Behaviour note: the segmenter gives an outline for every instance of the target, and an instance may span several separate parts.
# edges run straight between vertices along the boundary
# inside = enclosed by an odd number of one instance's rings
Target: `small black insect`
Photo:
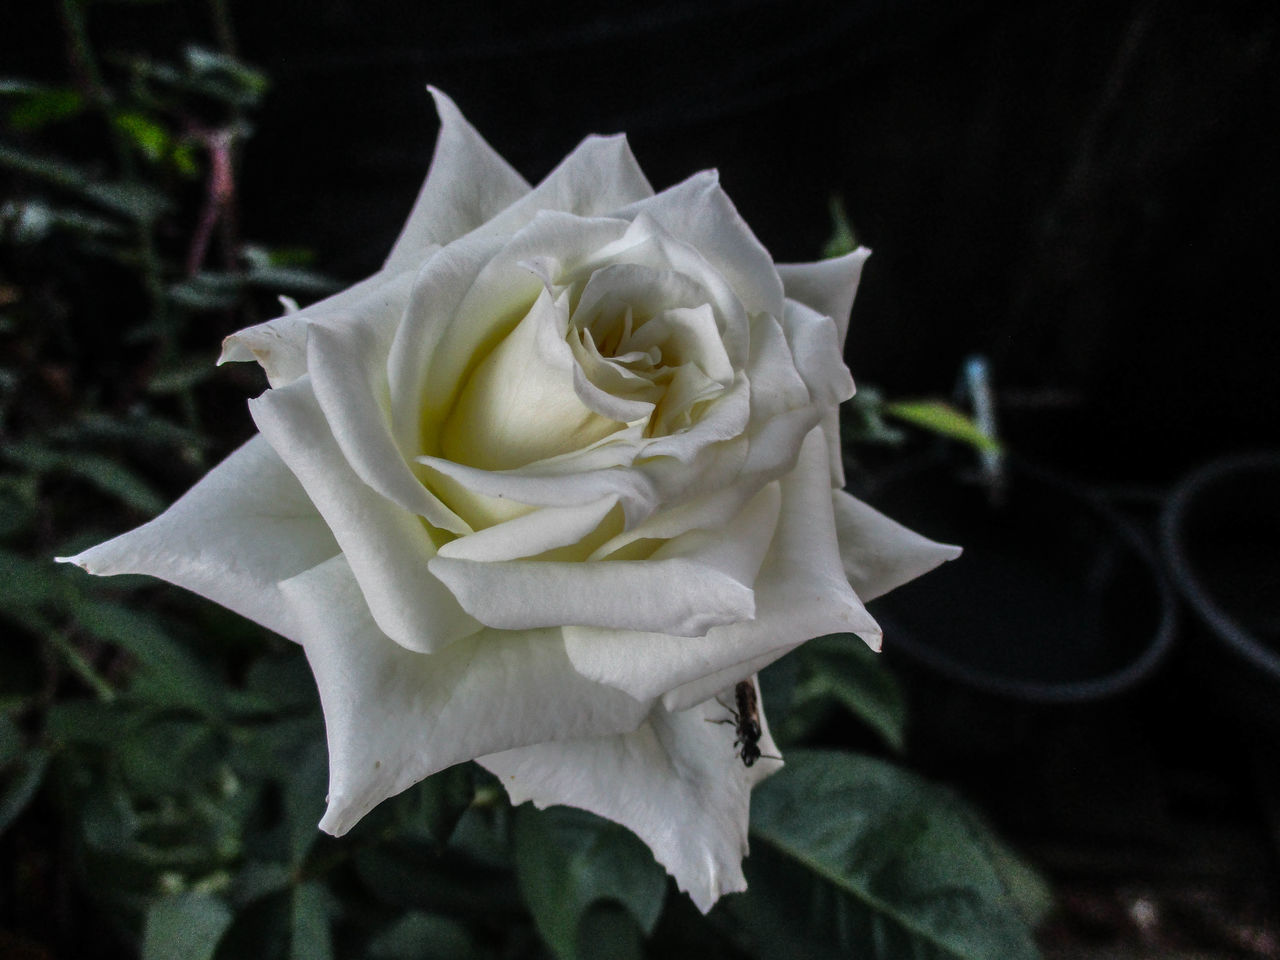
[[[735,698],[737,709],[734,714],[736,737],[734,745],[741,747],[739,753],[744,765],[749,768],[759,759],[761,755],[758,745],[761,734],[757,695],[754,685],[750,680],[739,681],[735,688]]]
[[[736,734],[734,745],[745,767],[750,767],[763,756],[770,759],[782,759],[762,754],[758,746],[762,733],[756,689],[752,681],[744,680],[736,684],[734,692],[736,709],[722,703],[731,714],[732,720],[708,721],[720,723],[734,723]]]

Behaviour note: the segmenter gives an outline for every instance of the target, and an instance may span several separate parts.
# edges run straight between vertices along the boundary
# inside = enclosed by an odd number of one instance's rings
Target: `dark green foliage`
[[[946,791],[884,761],[844,752],[792,750],[787,755],[787,770],[758,788],[753,798],[752,855],[748,862],[749,893],[728,903],[728,912],[758,955],[776,957],[944,958],[954,960],[997,957],[1015,960],[1037,956],[1028,928],[1047,908],[1046,892],[1034,877],[1012,861],[969,809]]]
[[[520,888],[544,939],[560,960],[599,956],[594,950],[580,954],[579,941],[597,944],[619,938],[626,942],[653,931],[661,912],[666,891],[666,876],[642,842],[621,827],[575,809],[558,806],[539,812],[526,804],[516,811],[515,846],[516,873]],[[626,913],[621,916],[612,911],[595,912],[602,901],[623,907]],[[591,936],[583,927],[590,924]]]

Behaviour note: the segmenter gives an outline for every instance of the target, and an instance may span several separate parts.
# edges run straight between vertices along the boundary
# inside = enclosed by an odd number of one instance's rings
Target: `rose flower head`
[[[207,597],[302,645],[320,691],[331,761],[328,806],[319,827],[340,836],[378,803],[445,767],[473,758],[499,778],[513,801],[588,809],[635,832],[704,912],[724,893],[743,889],[750,789],[782,766],[755,687],[755,672],[812,637],[851,631],[876,648],[881,632],[863,604],[959,553],[910,532],[844,492],[837,406],[855,391],[841,351],[866,249],[819,263],[775,265],[709,170],[655,195],[622,137],[589,137],[533,189],[487,144],[445,95],[432,90],[442,122],[429,174],[381,271],[335,296],[227,337],[220,361],[257,360],[271,387],[248,405],[259,432],[154,521],[68,559],[94,574],[149,573]]]

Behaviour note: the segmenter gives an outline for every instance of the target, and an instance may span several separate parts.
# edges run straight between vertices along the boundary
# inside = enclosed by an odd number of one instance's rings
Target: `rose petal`
[[[488,236],[514,234],[531,221],[539,211],[558,211],[585,217],[605,216],[629,204],[653,196],[653,191],[630,150],[625,135],[588,136],[534,189],[481,227],[477,233]]]
[[[669,232],[656,220],[641,209],[623,235],[612,244],[601,248],[593,260],[598,267],[618,263],[647,267],[661,274],[674,274],[695,284],[704,294],[703,301],[711,304],[715,311],[723,347],[733,369],[738,369],[745,365],[749,349],[748,310],[727,277],[699,250]]]
[[[828,317],[794,300],[788,300],[785,305],[782,321],[782,327],[794,359],[795,368],[805,382],[812,403],[822,410],[829,410],[854,395],[854,382],[842,358],[838,335],[834,322]]]
[[[617,497],[610,496],[584,505],[555,508],[541,508],[506,522],[497,524],[445,544],[438,551],[438,556],[482,562],[502,561],[534,556],[557,548],[579,543],[599,527],[609,513],[617,504]]]
[[[435,87],[429,86],[441,123],[430,168],[413,208],[384,265],[384,270],[416,269],[424,260],[424,252],[433,244],[444,245],[483,225],[503,209],[531,191],[530,186],[481,136],[464,117],[452,100]]]
[[[205,597],[291,639],[298,640],[299,625],[283,603],[276,583],[337,554],[338,543],[296,479],[264,439],[256,436],[224,460],[160,516],[138,528],[62,561],[76,564],[94,575],[134,573],[156,576]]]
[[[605,562],[590,565],[579,562],[528,561],[478,562],[436,556],[430,563],[431,573],[448,585],[464,609],[482,623],[503,630],[517,631],[570,623],[615,628],[632,627],[685,637],[700,636],[713,626],[754,616],[752,589],[716,570],[686,559]]]
[[[701,636],[713,625],[749,619],[755,613],[751,587],[759,571],[779,510],[777,489],[766,488],[736,517],[732,530],[709,535],[695,532],[665,543],[644,561],[564,562],[543,561],[477,562],[439,556],[430,563],[432,572],[450,586],[464,608],[484,624],[505,630],[569,624],[660,632],[685,637]]]
[[[299,312],[288,312],[279,318],[241,330],[224,338],[217,363],[257,361],[266,374],[271,387],[283,386],[306,373],[306,345],[309,320]]]
[[[751,314],[762,312],[775,316],[782,314],[783,288],[771,256],[751,231],[719,184],[719,176],[715,170],[704,171],[653,197],[618,211],[619,216],[634,217],[642,213],[654,219],[662,228],[700,253],[725,277]]]
[[[631,462],[640,448],[638,444],[619,445],[609,444],[604,442],[591,449],[560,458],[541,461],[510,471],[487,471],[441,458],[424,456],[416,459],[456,484],[446,499],[455,510],[467,516],[486,514],[488,507],[483,503],[462,502],[467,495],[510,501],[515,504],[557,507],[568,507],[615,495],[625,511],[628,528],[649,516],[657,506],[658,496],[649,479],[641,471],[624,469],[616,464]],[[601,461],[605,466],[594,466]]]
[[[781,503],[776,527],[764,563],[754,581],[755,619],[715,627],[701,637],[682,637],[634,628],[607,630],[577,626],[565,628],[566,650],[575,667],[586,677],[622,689],[639,700],[667,695],[668,709],[682,709],[749,675],[803,641],[832,632],[854,632],[874,643],[881,632],[846,581],[836,540],[823,437],[815,428],[804,442],[796,469],[780,481]],[[736,519],[725,526],[732,531],[738,527]]]
[[[621,221],[544,212],[538,215],[512,238],[470,236],[448,246],[426,264],[416,280],[414,295],[392,348],[388,363],[396,435],[405,450],[411,444],[432,455],[440,452],[433,428],[447,416],[474,367],[520,322],[544,290],[543,280],[526,265],[532,259],[574,262],[621,235],[628,225]]]
[[[375,620],[387,635],[410,650],[432,651],[479,630],[479,624],[464,613],[448,590],[426,572],[427,563],[436,551],[423,521],[382,496],[358,477],[346,460],[318,404],[307,376],[249,402],[250,410],[262,434],[293,472],[334,534],[360,585]]]
[[[845,573],[860,598],[866,603],[930,571],[942,563],[960,557],[961,547],[935,542],[908,529],[842,490],[833,493],[835,523]]]
[[[716,486],[706,493],[689,501],[655,513],[642,523],[616,535],[596,549],[588,558],[593,561],[610,557],[635,541],[644,539],[662,541],[671,539],[693,530],[716,530],[726,528],[759,488],[742,484]]]
[[[284,316],[239,331],[224,339],[218,364],[235,361],[256,361],[261,365],[272,387],[284,386],[307,372],[307,343],[310,324],[317,321],[342,319],[346,323],[356,316],[369,323],[397,322],[403,311],[403,294],[413,281],[414,270],[397,274],[387,271],[380,272],[336,294],[300,310],[287,303]]]
[[[510,469],[557,454],[579,450],[624,426],[586,407],[575,388],[574,372],[576,363],[565,337],[568,320],[568,297],[555,300],[545,288],[523,320],[481,361],[467,381],[441,431],[441,451],[446,459],[488,470]]]
[[[846,485],[846,479],[844,469],[842,440],[840,432],[840,416],[838,407],[829,410],[824,414],[820,424],[827,442],[829,458],[830,481],[832,489],[841,489]]]
[[[834,489],[844,485],[843,454],[839,423],[838,405],[855,394],[853,380],[843,361],[838,331],[830,318],[796,301],[788,299],[784,310],[783,328],[794,356],[797,370],[803,379],[815,406],[825,411],[821,423],[827,444],[830,480]]]
[[[750,419],[751,386],[747,377],[739,372],[734,383],[711,401],[701,415],[689,426],[672,433],[647,440],[643,452],[646,458],[670,457],[684,464],[692,464],[699,453],[711,446],[743,436]]]
[[[638,835],[704,914],[721,895],[747,889],[740,862],[746,854],[751,786],[782,766],[779,762],[762,759],[749,769],[742,764],[733,745],[734,733],[724,706],[713,699],[675,714],[656,706],[645,724],[630,733],[588,740],[546,743],[479,757],[477,761],[501,780],[514,804],[532,800],[539,808],[559,803],[587,810],[619,823]],[[763,754],[777,755],[776,746],[765,728],[759,744]],[[729,688],[726,702],[733,702]]]
[[[405,510],[418,515],[440,529],[461,534],[470,533],[470,527],[423,485],[393,437],[385,359],[396,325],[351,321],[340,323],[329,321],[313,323],[308,342],[308,365],[315,397],[348,464],[365,483]]]
[[[475,756],[547,740],[609,735],[634,729],[644,718],[649,706],[579,677],[568,662],[558,631],[481,632],[433,654],[414,653],[387,638],[372,619],[346,559],[340,555],[281,584],[280,590],[302,629],[302,642],[316,680],[325,717],[330,757],[329,803],[319,827],[337,836],[346,832],[372,807],[438,770]]]
[[[779,321],[769,315],[757,314],[751,322],[751,356],[748,374],[751,384],[751,422],[756,425],[782,413],[811,407],[809,387],[797,369],[797,364],[784,330]],[[815,422],[819,419],[816,409],[812,414]]]
[[[836,323],[839,345],[842,350],[846,340],[851,309],[860,280],[862,269],[871,251],[863,246],[843,256],[810,263],[776,265],[787,297],[799,302],[832,319]]]
[[[392,343],[387,360],[393,434],[401,451],[424,450],[423,427],[442,416],[467,366],[451,371],[447,390],[440,385],[438,376],[432,376],[431,363],[441,359],[438,346],[454,319],[455,312],[481,271],[501,247],[494,239],[463,239],[449,245],[427,260],[415,276],[412,296]],[[536,295],[538,284],[530,278],[531,295],[524,308]],[[434,397],[427,390],[434,387],[440,395]],[[468,363],[468,356],[452,357]]]

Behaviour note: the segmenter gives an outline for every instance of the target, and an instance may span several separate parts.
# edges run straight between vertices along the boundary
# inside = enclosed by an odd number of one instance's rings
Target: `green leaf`
[[[230,897],[232,903],[238,908],[265,897],[288,889],[294,882],[294,872],[287,864],[255,860],[243,865],[235,874],[232,881]]]
[[[832,223],[832,233],[822,251],[823,258],[832,258],[845,255],[856,249],[858,245],[845,206],[843,198],[838,194],[832,196],[829,201],[829,211]]]
[[[232,923],[221,939],[216,955],[217,960],[285,960],[291,939],[292,923],[292,898],[286,891],[264,897],[237,910]]]
[[[55,206],[38,199],[33,198],[9,203],[8,209],[11,219],[11,237],[17,244],[29,244],[39,242],[55,231],[61,229],[91,239],[116,239],[126,236],[128,231],[120,222],[91,214],[71,207]]]
[[[846,753],[794,750],[788,752],[786,769],[757,788],[752,799],[752,855],[746,863],[750,892],[727,902],[737,927],[759,944],[758,954],[781,958],[859,957],[868,960],[1030,960],[1038,956],[1027,922],[1004,878],[1010,874],[993,861],[993,842],[976,819],[952,794],[883,761]]]
[[[569,807],[552,807],[542,811],[525,804],[515,811],[515,853],[517,880],[537,926],[546,943],[561,960],[574,960],[578,957],[579,927],[589,907],[601,901],[614,901],[626,909],[645,934],[651,932],[661,914],[666,888],[666,876],[643,843],[626,829],[591,814]]]
[[[982,431],[973,420],[949,404],[941,401],[924,400],[892,402],[886,405],[884,409],[888,414],[945,437],[969,444],[981,451],[1001,452],[1001,445],[993,438]]]
[[[153,617],[127,607],[101,600],[85,599],[75,603],[72,608],[81,628],[132,653],[138,659],[139,671],[132,688],[136,695],[155,704],[187,707],[205,715],[217,715],[222,707],[222,688],[216,677],[186,649]]]
[[[9,123],[17,131],[33,131],[56,122],[70,118],[80,113],[84,107],[84,100],[79,92],[69,88],[37,87],[26,92],[10,110],[8,117]]]
[[[443,854],[436,846],[410,840],[395,840],[358,849],[353,860],[361,886],[377,901],[402,909],[417,909],[464,918],[479,918],[483,923],[515,922],[526,914],[509,870],[478,863],[450,849]],[[484,890],[483,897],[476,897],[476,890]]]
[[[148,383],[148,392],[161,395],[184,392],[212,377],[216,370],[216,366],[207,356],[177,358],[173,363],[162,368],[152,375]]]
[[[109,783],[97,785],[85,795],[80,810],[81,827],[85,843],[92,849],[118,854],[126,851],[136,835],[139,827],[138,815],[117,780],[113,778]]]
[[[1053,894],[1047,882],[1012,850],[994,831],[984,818],[971,808],[962,805],[958,810],[960,817],[967,819],[975,841],[985,847],[988,858],[1008,893],[1016,910],[1025,923],[1033,928],[1043,921],[1053,906]]]
[[[290,960],[331,960],[334,956],[328,908],[329,893],[319,882],[309,881],[296,886],[292,893]]]
[[[851,634],[836,634],[815,639],[801,647],[795,658],[800,665],[800,676],[793,689],[791,707],[782,722],[783,732],[790,740],[800,739],[804,731],[798,728],[830,704],[838,704],[871,726],[893,750],[900,752],[904,747],[906,712],[905,700],[897,683],[877,654],[870,650],[860,638]]]
[[[328,777],[328,760],[325,740],[317,737],[303,745],[301,749],[291,756],[281,756],[280,760],[286,762],[289,775],[283,780],[285,814],[288,836],[290,861],[295,865],[300,865],[319,835],[317,824],[325,812]]]
[[[43,781],[50,757],[47,751],[36,749],[27,752],[0,772],[0,835],[6,830],[26,808],[34,797]]]
[[[172,448],[188,449],[199,451],[211,445],[211,441],[197,432],[180,426],[162,417],[136,411],[124,416],[114,416],[102,413],[85,413],[76,421],[49,431],[46,436],[56,441],[75,444],[100,441],[125,442],[143,449]]]
[[[198,90],[240,106],[250,106],[257,102],[270,86],[265,74],[227,55],[196,46],[188,46],[184,52],[187,68],[198,81]]]
[[[136,722],[136,716],[118,706],[96,700],[79,699],[57,702],[50,707],[45,720],[44,736],[55,744],[77,744],[101,746],[119,743],[129,734],[131,726]]]
[[[250,668],[246,678],[247,692],[253,694],[283,710],[303,710],[318,707],[318,697],[314,678],[302,649],[295,645],[291,645],[280,654],[259,657]]]
[[[140,113],[131,111],[116,113],[112,119],[114,124],[149,161],[158,162],[172,149],[172,139],[167,130],[160,124]]]
[[[370,941],[367,953],[370,960],[468,960],[475,955],[474,943],[465,926],[450,918],[414,910],[406,914]]]
[[[190,790],[210,780],[215,773],[220,756],[215,735],[206,722],[162,717],[135,726],[114,746],[121,765],[121,774],[135,796],[144,797],[158,797]]]
[[[38,499],[38,485],[33,477],[0,476],[0,537],[7,537],[15,535],[29,527],[36,517]]]
[[[353,836],[389,835],[426,842],[442,846],[448,841],[460,819],[470,806],[476,793],[471,764],[457,764],[433,775],[381,804],[363,819],[353,832]]]
[[[143,944],[141,954],[142,960],[210,960],[223,934],[230,925],[233,918],[230,908],[219,898],[199,893],[185,893],[158,901],[147,911]]]
[[[193,179],[200,173],[200,166],[197,158],[196,145],[188,140],[177,144],[170,155],[170,159],[175,169],[184,177],[188,179]]]
[[[903,431],[884,423],[885,403],[882,393],[875,386],[860,386],[854,397],[840,407],[840,421],[841,435],[846,451],[861,444],[874,444],[884,446],[896,446],[906,439]]]
[[[633,916],[621,905],[611,901],[601,901],[593,904],[585,911],[579,923],[578,936],[578,955],[596,960],[645,960],[644,935]]]
[[[146,223],[152,221],[169,207],[169,201],[161,191],[138,183],[104,182],[94,178],[73,164],[0,145],[0,167],[6,167],[77,195],[129,219]]]
[[[265,266],[251,270],[246,277],[246,281],[253,286],[273,292],[284,291],[306,295],[325,296],[334,292],[342,286],[339,282],[327,276],[308,270],[292,267]]]
[[[8,551],[0,550],[0,610],[12,613],[18,608],[34,608],[46,605],[57,605],[66,601],[73,592],[66,579],[62,576],[58,564],[51,562],[35,562]]]
[[[170,299],[182,306],[198,311],[225,309],[236,305],[239,301],[245,280],[242,274],[216,271],[201,271],[195,275],[170,286],[167,292]]]
[[[166,503],[148,484],[120,462],[111,458],[82,452],[57,450],[31,442],[8,444],[2,456],[11,462],[38,473],[66,473],[80,478],[143,514],[154,515],[165,509]]]

